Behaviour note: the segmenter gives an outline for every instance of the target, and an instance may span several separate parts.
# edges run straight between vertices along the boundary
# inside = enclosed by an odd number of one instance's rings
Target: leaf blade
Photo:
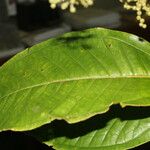
[[[86,119],[96,114],[99,114],[107,111],[112,104],[120,103],[123,106],[129,105],[136,106],[149,106],[150,104],[150,54],[149,43],[145,41],[140,42],[137,37],[129,34],[103,29],[93,29],[81,32],[70,33],[58,38],[50,40],[30,48],[16,56],[3,66],[0,69],[0,115],[0,130],[28,130],[38,127],[55,119],[64,119],[71,123],[78,122]]]

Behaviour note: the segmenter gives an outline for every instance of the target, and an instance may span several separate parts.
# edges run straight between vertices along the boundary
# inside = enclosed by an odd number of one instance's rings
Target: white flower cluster
[[[84,5],[82,6],[87,7],[94,4],[93,3],[94,0],[49,0],[50,4],[51,4],[51,8],[54,8],[52,9],[56,8],[56,5],[59,4],[60,4],[62,10],[63,9],[64,10],[68,8],[71,10],[69,11],[73,13],[76,12],[76,5]]]
[[[119,0],[124,3],[124,8],[129,10],[133,10],[136,11],[137,15],[136,19],[139,21],[139,26],[143,28],[146,28],[147,26],[145,22],[145,20],[143,16],[143,15],[147,14],[146,15],[150,16],[150,5],[148,1],[149,0]]]
[[[139,26],[143,28],[146,28],[147,26],[145,22],[144,15],[145,14],[149,16],[150,16],[150,0],[118,0],[124,4],[124,8],[130,10],[132,10],[136,11],[137,15],[136,19],[139,21]],[[87,6],[93,5],[94,0],[49,0],[51,8],[56,8],[57,4],[60,4],[61,8],[61,9],[65,10],[65,9],[69,8],[72,13],[76,12],[76,6],[79,5],[83,5],[85,7],[89,7]]]

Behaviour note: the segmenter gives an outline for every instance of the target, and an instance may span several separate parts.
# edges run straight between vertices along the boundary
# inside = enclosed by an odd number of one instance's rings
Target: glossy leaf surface
[[[123,106],[129,105],[134,106],[150,106],[150,44],[142,39],[130,34],[98,28],[84,31],[65,34],[64,36],[52,39],[27,49],[16,56],[0,68],[0,130],[29,130],[38,127],[55,119],[63,119],[71,123],[79,122],[97,114],[105,113],[111,105],[119,103]]]

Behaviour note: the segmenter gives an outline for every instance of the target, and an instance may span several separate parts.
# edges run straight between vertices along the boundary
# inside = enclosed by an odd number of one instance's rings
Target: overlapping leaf
[[[71,123],[78,122],[100,113],[106,112],[112,104],[120,103],[123,106],[129,105],[136,106],[150,106],[150,44],[135,36],[130,34],[98,28],[79,32],[65,34],[64,36],[49,40],[24,51],[16,56],[0,68],[0,130],[29,130],[38,127],[55,119],[64,119]]]
[[[87,120],[79,123],[73,124],[69,124],[63,121],[55,121],[50,124],[46,125],[34,130],[27,133],[33,136],[40,141],[50,146],[50,145],[59,150],[73,150],[71,149],[80,150],[124,150],[129,149],[150,141],[150,107],[144,108],[139,108],[127,107],[126,109],[122,109],[116,105],[108,112],[104,114],[98,115]]]

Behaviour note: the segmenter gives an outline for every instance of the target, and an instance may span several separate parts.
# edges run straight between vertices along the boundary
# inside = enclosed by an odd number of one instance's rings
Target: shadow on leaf
[[[78,123],[70,124],[63,120],[56,120],[52,122],[49,124],[43,125],[43,126],[33,130],[25,132],[26,133],[30,135],[35,137],[41,142],[49,141],[59,137],[66,137],[70,139],[72,139],[78,137],[83,136],[93,131],[106,127],[107,123],[112,120],[116,118],[119,118],[121,121],[134,120],[132,121],[136,120],[148,118],[150,115],[150,107],[130,107],[122,108],[118,105],[113,105],[108,112],[104,114],[97,115],[86,120]]]
[[[75,35],[70,36],[66,36],[57,38],[56,42],[57,42],[56,44],[60,43],[64,43],[65,45],[65,47],[69,48],[71,50],[80,49],[78,48],[83,48],[85,50],[92,50],[92,47],[90,43],[89,45],[89,39],[90,41],[93,36],[94,38],[94,34],[79,34],[75,33]],[[78,43],[80,44],[77,44]]]

